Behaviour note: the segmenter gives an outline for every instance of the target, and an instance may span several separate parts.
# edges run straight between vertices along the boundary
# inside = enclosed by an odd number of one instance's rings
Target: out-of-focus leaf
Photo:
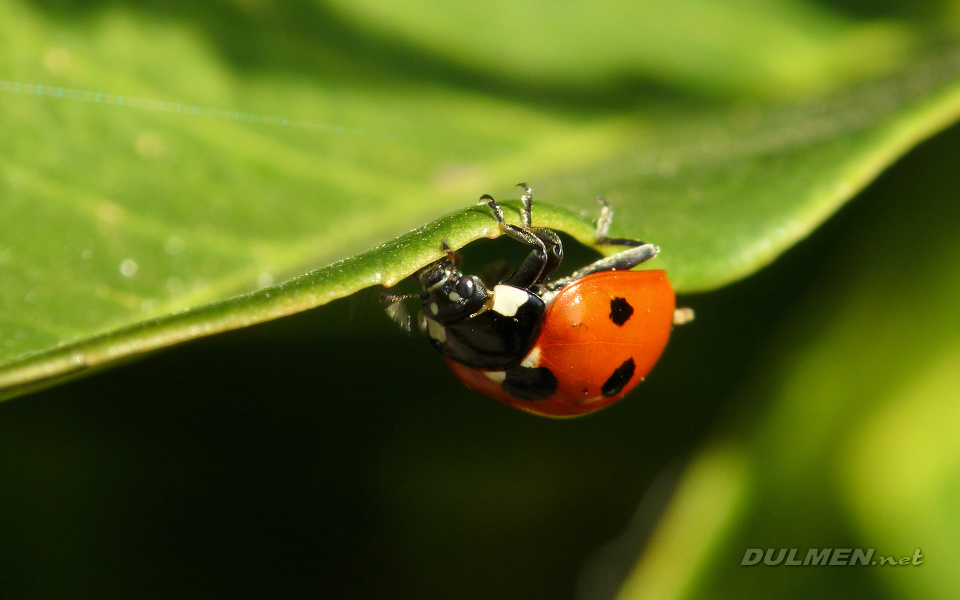
[[[746,589],[784,597],[870,598],[885,590],[897,598],[955,598],[960,591],[951,566],[960,560],[956,506],[960,498],[960,390],[956,376],[960,363],[960,313],[953,307],[960,294],[960,245],[955,232],[960,220],[955,185],[926,177],[919,195],[905,202],[901,195],[917,185],[889,189],[885,210],[862,224],[857,234],[824,260],[826,272],[809,298],[785,322],[785,331],[773,333],[774,346],[757,367],[754,382],[744,392],[745,410],[734,418],[719,442],[699,456],[677,495],[680,500],[701,487],[699,473],[712,466],[717,502],[674,504],[619,598],[650,598],[648,590],[669,589],[661,598],[739,598]],[[868,566],[809,566],[808,550],[847,548],[873,553]],[[778,566],[740,566],[747,548],[772,549],[772,561],[786,548]],[[669,558],[681,562],[683,569],[651,569]],[[790,548],[806,566],[785,566]],[[904,565],[880,565],[881,558],[908,559]],[[938,172],[953,173],[948,162],[930,168]],[[717,463],[718,452],[737,459]],[[921,565],[912,564],[918,549],[923,556]],[[695,532],[688,524],[701,523]]]

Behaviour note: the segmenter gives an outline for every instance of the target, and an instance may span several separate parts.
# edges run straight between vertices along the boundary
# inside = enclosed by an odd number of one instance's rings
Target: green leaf
[[[0,33],[10,49],[0,60],[4,73],[51,88],[5,85],[2,99],[0,254],[0,397],[9,397],[70,375],[166,345],[298,312],[377,284],[389,285],[437,257],[444,237],[458,246],[488,234],[493,221],[481,210],[467,209],[481,193],[503,194],[518,180],[528,181],[537,192],[536,224],[558,228],[589,244],[595,194],[605,194],[618,211],[614,234],[648,239],[664,249],[660,260],[681,292],[712,289],[756,271],[804,236],[911,146],[955,120],[960,102],[956,49],[921,47],[930,28],[920,19],[857,20],[814,5],[756,1],[747,13],[739,3],[653,4],[561,9],[550,3],[457,9],[427,3],[393,12],[383,3],[193,5],[167,9],[6,3]],[[86,95],[69,90],[100,90],[124,97]],[[244,107],[236,114],[201,107]],[[330,262],[332,267],[291,277]]]

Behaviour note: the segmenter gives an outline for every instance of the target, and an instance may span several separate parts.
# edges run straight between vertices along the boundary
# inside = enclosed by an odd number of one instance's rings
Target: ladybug
[[[516,409],[551,417],[571,417],[586,414],[616,402],[642,381],[664,351],[672,326],[693,318],[689,309],[676,310],[674,291],[663,270],[630,271],[635,266],[657,256],[658,247],[636,240],[607,238],[613,212],[603,199],[596,235],[597,244],[624,246],[623,252],[599,260],[563,278],[549,281],[564,256],[561,241],[553,230],[531,227],[532,191],[523,183],[521,227],[506,223],[500,205],[488,194],[480,198],[490,209],[502,233],[533,249],[515,272],[490,288],[478,276],[461,273],[459,257],[444,240],[442,244],[446,257],[420,270],[414,275],[423,289],[420,295],[384,296],[391,304],[387,311],[399,321],[403,301],[416,297],[421,301],[420,326],[456,376],[468,387]]]

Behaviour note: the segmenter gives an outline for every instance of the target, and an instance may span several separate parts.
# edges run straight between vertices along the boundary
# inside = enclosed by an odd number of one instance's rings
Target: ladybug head
[[[446,325],[461,321],[483,310],[491,295],[490,291],[477,276],[463,274],[459,269],[454,258],[447,257],[420,270],[417,277],[424,291],[420,296],[422,300],[424,315],[442,325]]]

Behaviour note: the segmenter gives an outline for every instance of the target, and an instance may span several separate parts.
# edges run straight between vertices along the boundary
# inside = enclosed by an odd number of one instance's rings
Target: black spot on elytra
[[[632,315],[634,311],[633,307],[629,304],[625,298],[618,297],[611,299],[610,306],[610,312],[609,317],[617,326],[621,326],[627,322]]]
[[[633,376],[635,371],[635,364],[632,358],[629,358],[618,367],[614,371],[601,388],[601,392],[604,397],[610,397],[620,393]]]
[[[501,386],[504,391],[518,399],[534,401],[545,399],[553,395],[556,390],[558,382],[551,370],[546,367],[531,368],[518,366],[506,370],[506,376]]]

